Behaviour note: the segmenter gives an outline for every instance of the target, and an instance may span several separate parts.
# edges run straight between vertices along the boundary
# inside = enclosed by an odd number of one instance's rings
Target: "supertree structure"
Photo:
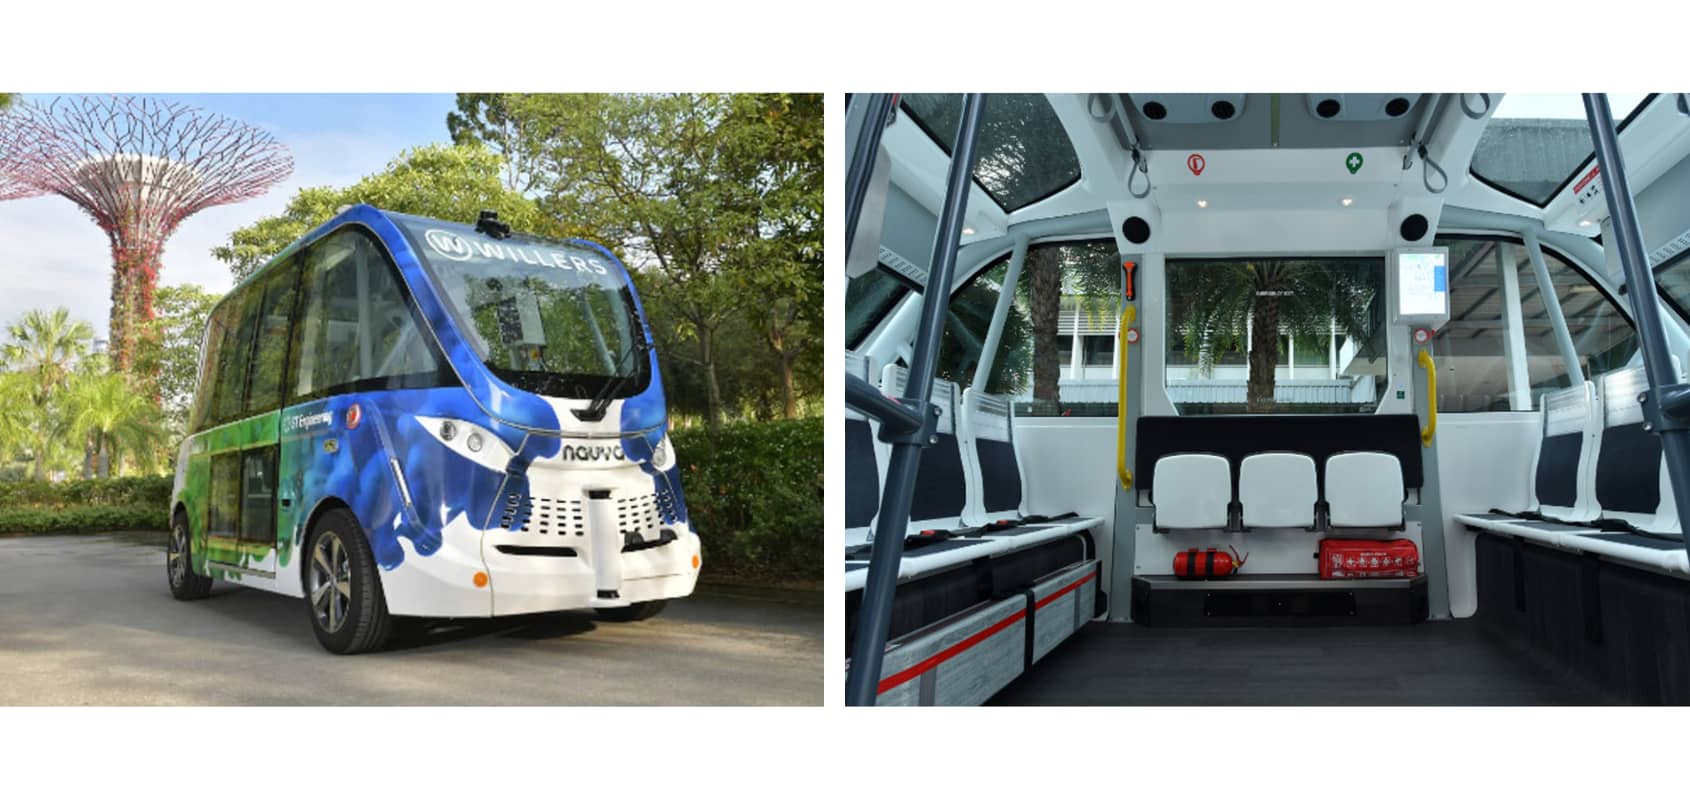
[[[0,164],[16,183],[71,200],[92,218],[108,236],[113,260],[110,353],[114,367],[127,373],[133,363],[142,325],[153,318],[153,300],[164,244],[186,218],[206,208],[257,197],[292,173],[292,158],[268,132],[233,119],[179,103],[143,98],[88,96],[56,100],[48,104],[20,103],[7,114],[14,129],[13,156]]]
[[[17,175],[18,169],[10,165],[20,156],[21,147],[19,132],[21,127],[16,124],[13,117],[4,110],[0,110],[0,201],[44,194],[42,190],[23,182]]]

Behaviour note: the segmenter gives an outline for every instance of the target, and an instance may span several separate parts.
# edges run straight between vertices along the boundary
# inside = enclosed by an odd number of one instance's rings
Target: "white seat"
[[[1403,505],[1405,494],[1400,462],[1395,456],[1380,452],[1348,452],[1331,455],[1327,460],[1325,471],[1325,497],[1328,504],[1328,523],[1331,528],[1397,528],[1403,525]]]
[[[1190,530],[1223,529],[1227,527],[1231,492],[1230,465],[1226,458],[1218,455],[1199,453],[1165,455],[1155,462],[1152,486],[1152,499],[1154,507],[1154,528],[1170,530]]]
[[[1245,528],[1314,528],[1318,492],[1315,463],[1311,457],[1302,453],[1274,452],[1249,455],[1241,462],[1238,492],[1242,523]]]

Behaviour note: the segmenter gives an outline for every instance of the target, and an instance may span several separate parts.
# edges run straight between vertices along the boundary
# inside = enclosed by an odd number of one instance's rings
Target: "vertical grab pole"
[[[1673,368],[1659,307],[1658,291],[1642,247],[1642,234],[1623,160],[1617,144],[1617,135],[1606,94],[1585,93],[1583,98],[1613,229],[1642,350],[1649,390],[1643,397],[1646,428],[1655,430],[1661,439],[1670,482],[1680,520],[1690,520],[1690,428],[1683,414],[1690,402],[1690,387],[1684,386]],[[1690,550],[1690,537],[1686,537],[1686,547]]]
[[[933,438],[938,410],[931,406],[931,397],[968,193],[971,188],[977,138],[986,98],[980,93],[964,95],[963,108],[947,178],[945,197],[936,232],[917,336],[902,404],[920,411],[924,422],[919,432],[901,435],[882,429],[882,438],[892,442],[885,487],[867,571],[846,689],[847,705],[868,706],[876,703],[895,590],[919,459]]]
[[[971,385],[978,387],[980,392],[989,391],[990,376],[995,363],[995,354],[1000,344],[1009,311],[1013,304],[1018,280],[1024,264],[1029,244],[1029,238],[1023,234],[1015,237],[1010,260],[1007,267],[1004,282],[985,341],[981,348],[980,355]]]

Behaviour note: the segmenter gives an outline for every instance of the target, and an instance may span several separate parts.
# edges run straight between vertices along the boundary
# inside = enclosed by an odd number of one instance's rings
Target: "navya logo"
[[[285,419],[282,425],[283,433],[290,433],[330,424],[332,420],[332,414],[326,411],[321,413],[295,416]]]
[[[472,258],[494,259],[600,275],[610,275],[609,269],[597,259],[576,254],[467,238],[443,229],[430,229],[425,232],[425,240],[431,249],[443,256],[454,261],[466,261]]]
[[[559,457],[566,461],[590,462],[607,461],[626,461],[627,457],[620,445],[566,445],[562,446]]]
[[[429,229],[425,235],[425,240],[434,251],[450,259],[460,261],[468,260],[474,254],[468,242],[462,237],[454,233],[438,229]]]

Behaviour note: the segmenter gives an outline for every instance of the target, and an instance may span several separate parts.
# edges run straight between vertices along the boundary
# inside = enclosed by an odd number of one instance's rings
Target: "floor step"
[[[1168,575],[1142,575],[1133,579],[1132,613],[1134,621],[1154,627],[1284,627],[1412,624],[1426,620],[1428,612],[1426,577],[1335,580],[1322,580],[1311,575],[1257,574],[1210,580],[1187,580]]]

